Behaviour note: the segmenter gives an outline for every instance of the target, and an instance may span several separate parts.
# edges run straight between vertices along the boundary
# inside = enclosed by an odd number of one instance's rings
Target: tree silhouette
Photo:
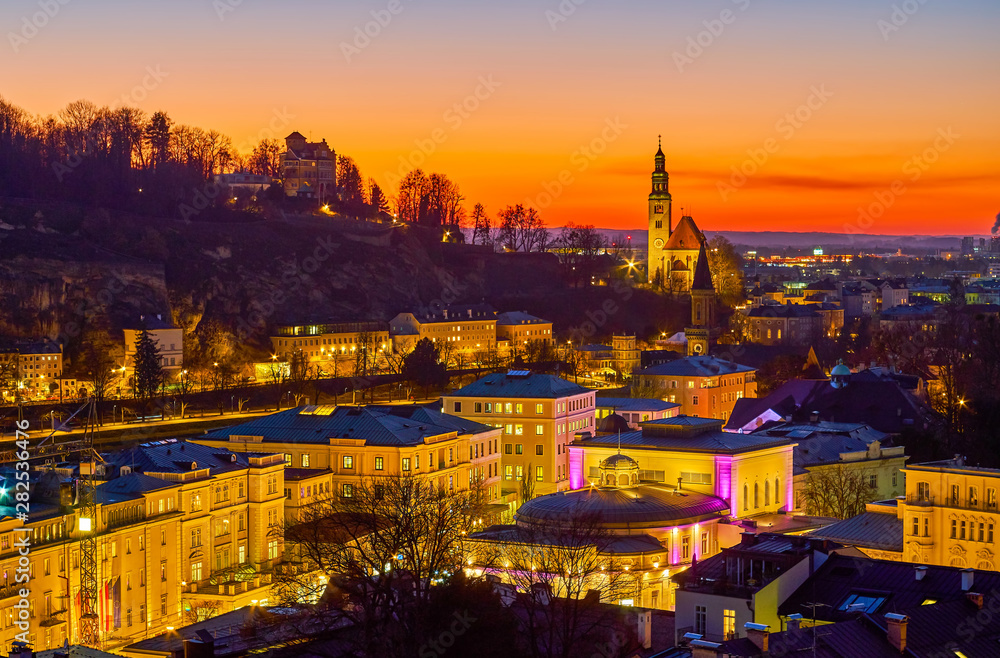
[[[134,374],[134,394],[144,413],[148,410],[150,402],[156,395],[164,381],[164,373],[161,365],[162,361],[157,346],[144,328],[138,335],[135,344],[135,352],[133,356]]]
[[[425,338],[417,342],[413,351],[404,358],[401,375],[415,386],[420,388],[425,395],[430,388],[441,389],[448,383],[448,375],[446,365],[439,361],[439,355],[436,346],[429,339]]]

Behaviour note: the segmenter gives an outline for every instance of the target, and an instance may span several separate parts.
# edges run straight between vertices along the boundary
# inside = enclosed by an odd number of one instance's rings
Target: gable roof
[[[237,425],[210,431],[200,438],[218,441],[227,440],[232,435],[262,437],[263,442],[284,443],[328,444],[331,437],[362,440],[364,445],[407,446],[424,444],[426,438],[457,432],[481,433],[493,429],[484,425],[455,417],[424,407],[410,405],[394,407],[386,406],[349,407],[320,406],[312,405],[283,411]]]
[[[669,362],[656,365],[638,371],[637,375],[661,376],[712,377],[744,372],[754,372],[755,368],[738,364],[734,362],[723,360],[711,355],[700,355],[681,358]]]
[[[737,431],[770,411],[781,417],[791,416],[793,420],[806,420],[815,410],[821,419],[835,422],[864,423],[878,431],[897,435],[907,428],[922,428],[927,426],[933,418],[933,412],[893,379],[881,378],[874,379],[867,375],[860,376],[856,373],[849,376],[846,387],[834,388],[829,381],[796,379],[788,381],[763,398],[743,398],[737,401],[726,427],[729,431]]]
[[[535,373],[528,371],[510,371],[506,373],[496,373],[487,375],[474,382],[446,395],[445,397],[494,397],[550,399],[566,397],[590,392],[592,391],[555,375]]]
[[[885,600],[866,611],[877,616],[892,612],[898,613],[920,606],[930,598],[938,602],[962,600],[967,593],[961,589],[963,568],[949,567],[857,558],[853,556],[834,554],[779,606],[778,615],[783,616],[795,613],[804,614],[806,609],[812,610],[811,603],[817,603],[815,614],[818,621],[839,621],[849,619],[855,614],[843,607],[851,593],[866,593]],[[973,591],[989,592],[1000,586],[1000,572],[973,570]],[[922,567],[923,577],[918,581],[916,567]]]
[[[698,228],[691,216],[684,215],[672,232],[664,248],[666,250],[695,250],[706,239]]]

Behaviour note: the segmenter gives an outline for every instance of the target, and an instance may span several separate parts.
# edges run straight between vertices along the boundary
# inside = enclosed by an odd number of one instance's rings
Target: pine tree
[[[142,406],[145,411],[150,401],[157,393],[164,380],[164,374],[161,364],[161,359],[158,348],[145,329],[139,333],[135,343],[135,352],[133,357],[134,373],[134,383],[133,387],[135,397],[142,402]]]

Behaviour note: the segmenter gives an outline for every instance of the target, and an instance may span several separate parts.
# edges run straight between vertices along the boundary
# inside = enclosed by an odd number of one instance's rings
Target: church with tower
[[[665,159],[661,143],[654,157],[654,170],[651,177],[652,187],[648,200],[647,272],[649,283],[661,282],[664,288],[677,292],[688,292],[692,290],[697,266],[705,239],[690,215],[683,215],[675,228],[672,222],[672,198],[669,191],[669,175],[665,168]]]

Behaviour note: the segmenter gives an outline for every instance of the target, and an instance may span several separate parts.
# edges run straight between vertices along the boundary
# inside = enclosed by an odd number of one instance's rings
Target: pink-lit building
[[[521,546],[529,550],[541,534],[545,541],[559,541],[562,532],[573,534],[582,518],[597,524],[605,535],[600,551],[612,563],[635,575],[636,588],[627,598],[608,602],[662,609],[674,609],[676,586],[670,577],[740,541],[741,526],[734,520],[789,510],[792,499],[792,452],[795,444],[789,439],[722,432],[722,420],[681,416],[639,423],[641,429],[628,431],[627,421],[614,413],[601,424],[602,429],[615,424],[619,431],[603,433],[578,432],[568,448],[570,490],[537,497],[521,505],[512,525],[494,526],[473,538],[500,546]],[[502,569],[494,571],[502,578],[506,575]]]

